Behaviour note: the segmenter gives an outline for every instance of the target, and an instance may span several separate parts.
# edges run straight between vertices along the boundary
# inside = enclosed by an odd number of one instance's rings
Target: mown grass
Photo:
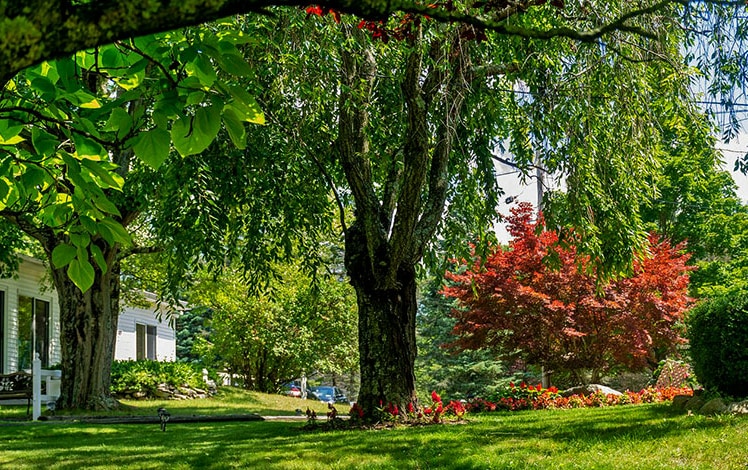
[[[155,425],[92,425],[77,423],[13,423],[0,425],[0,468],[74,468],[167,468],[181,469],[200,468],[327,469],[363,468],[368,469],[475,469],[534,468],[655,469],[659,468],[744,469],[748,464],[748,418],[725,416],[714,418],[688,415],[673,411],[667,403],[606,408],[534,411],[472,415],[466,424],[360,431],[311,432],[302,431],[303,422],[172,423],[164,433]],[[226,401],[248,401],[240,391]],[[180,412],[171,404],[172,414]]]
[[[94,413],[87,411],[62,411],[55,414],[59,416],[64,415],[79,416],[83,415],[130,416],[156,415],[156,410],[160,407],[166,407],[172,414],[193,415],[220,415],[253,413],[265,416],[295,415],[297,408],[306,411],[307,407],[324,416],[327,411],[327,405],[316,400],[302,400],[278,394],[267,394],[228,387],[220,388],[216,395],[208,399],[188,400],[120,400],[121,409],[98,413]],[[23,419],[26,415],[26,406],[0,406],[0,421],[11,419]],[[348,412],[348,405],[341,405],[339,411]],[[48,415],[45,407],[42,414]]]

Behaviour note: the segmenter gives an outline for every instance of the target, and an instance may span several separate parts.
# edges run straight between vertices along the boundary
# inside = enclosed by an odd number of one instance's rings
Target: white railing
[[[41,410],[42,404],[46,404],[56,401],[60,394],[60,388],[61,370],[46,370],[41,368],[41,361],[37,352],[32,362],[32,388],[33,392],[32,411],[32,420],[38,420],[41,414]],[[42,379],[45,383],[45,394],[41,394],[42,388]]]

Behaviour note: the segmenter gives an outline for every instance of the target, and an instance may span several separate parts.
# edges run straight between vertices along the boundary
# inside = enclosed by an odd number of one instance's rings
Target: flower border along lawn
[[[46,423],[8,424],[0,426],[0,468],[94,468],[98,469],[145,468],[189,469],[194,468],[329,469],[369,468],[378,469],[590,468],[643,469],[666,468],[740,469],[748,466],[748,418],[731,416],[707,417],[678,413],[665,403],[614,407],[468,414],[468,424],[422,426],[366,431],[307,432],[300,430],[304,423],[268,422],[171,424],[164,433],[155,425],[91,425],[76,423]]]

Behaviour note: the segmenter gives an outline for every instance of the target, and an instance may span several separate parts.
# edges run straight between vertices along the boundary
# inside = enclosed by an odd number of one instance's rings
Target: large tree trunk
[[[52,275],[59,299],[61,332],[60,337],[62,356],[62,372],[61,395],[57,403],[60,408],[72,408],[92,410],[110,409],[116,407],[118,403],[112,397],[110,388],[111,382],[111,366],[114,356],[119,309],[120,277],[118,262],[112,261],[107,272],[103,273],[96,267],[95,281],[91,289],[84,293],[70,280],[66,273],[66,269],[52,269]],[[116,260],[115,253],[109,253],[109,260]]]
[[[416,298],[416,274],[414,266],[402,266],[397,271],[397,282],[395,288],[382,288],[370,268],[374,264],[369,260],[366,244],[361,241],[361,233],[354,224],[348,231],[346,238],[346,267],[357,296],[359,323],[359,339],[361,390],[358,402],[368,417],[376,418],[375,408],[390,403],[402,409],[416,400],[414,364],[416,355],[415,320],[417,307]]]

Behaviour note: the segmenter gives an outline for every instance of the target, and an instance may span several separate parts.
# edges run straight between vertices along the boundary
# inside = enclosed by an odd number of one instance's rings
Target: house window
[[[30,369],[32,367],[33,351],[38,353],[43,368],[49,367],[50,331],[50,303],[43,300],[19,295],[18,304],[18,370]]]
[[[145,359],[156,360],[156,349],[157,327],[149,325],[136,324],[136,359],[139,360]]]

